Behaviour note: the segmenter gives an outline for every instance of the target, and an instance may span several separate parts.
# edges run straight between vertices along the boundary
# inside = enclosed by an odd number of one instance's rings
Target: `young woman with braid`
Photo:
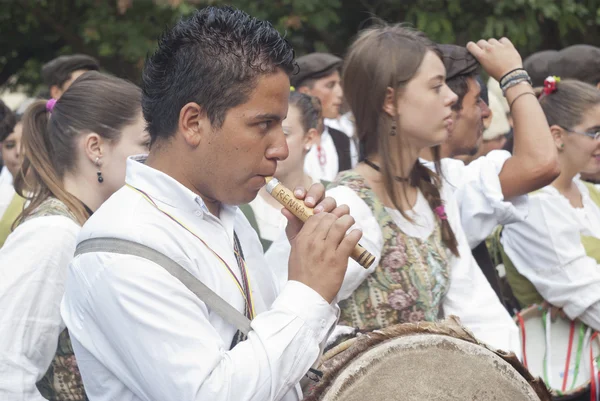
[[[372,330],[402,322],[431,321],[453,313],[481,340],[497,348],[519,352],[518,330],[472,257],[469,245],[461,225],[458,207],[450,189],[436,173],[422,165],[418,158],[420,150],[445,142],[452,124],[451,107],[458,98],[445,83],[446,70],[435,45],[420,33],[398,26],[380,26],[362,32],[349,50],[344,70],[345,94],[356,119],[357,132],[362,148],[362,162],[353,170],[339,174],[328,192],[340,204],[347,204],[363,233],[361,243],[376,255],[379,263],[366,270],[351,261],[338,299],[341,310],[340,324],[364,330]],[[469,44],[468,48],[492,77],[498,78],[522,65],[520,56],[508,40],[492,40]],[[518,96],[522,88],[507,91],[509,101]],[[444,171],[436,154],[436,171]]]
[[[21,171],[15,178],[15,189],[27,202],[0,252],[0,379],[0,400],[44,400],[73,401],[86,399],[70,340],[59,310],[61,299],[64,293],[68,264],[73,257],[77,238],[83,224],[102,203],[124,184],[126,156],[148,152],[149,137],[145,130],[141,110],[141,90],[131,83],[95,72],[87,72],[77,79],[59,100],[37,101],[30,106],[23,117],[23,146],[24,158]]]

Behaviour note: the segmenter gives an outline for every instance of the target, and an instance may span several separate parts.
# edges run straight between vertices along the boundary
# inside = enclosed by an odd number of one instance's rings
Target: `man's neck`
[[[429,161],[434,161],[434,157],[433,148],[425,148],[420,152],[419,157],[422,159]],[[449,158],[453,157],[450,151],[450,150],[446,144],[442,144],[441,146],[440,144],[440,157],[441,159],[445,158]]]
[[[217,217],[220,216],[221,203],[205,195],[194,186],[187,176],[188,171],[185,168],[185,162],[182,169],[180,163],[173,163],[173,157],[171,153],[175,153],[171,147],[167,150],[163,150],[159,149],[149,154],[145,164],[150,167],[162,172],[167,175],[168,175],[196,194],[201,198],[211,214]]]

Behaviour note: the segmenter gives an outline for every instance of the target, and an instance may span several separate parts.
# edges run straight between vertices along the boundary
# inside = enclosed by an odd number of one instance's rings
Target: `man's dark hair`
[[[473,73],[462,75],[458,75],[452,78],[446,82],[448,86],[458,97],[457,101],[453,104],[452,109],[454,111],[461,111],[463,102],[465,95],[469,92],[469,87],[468,83],[470,78],[476,80],[478,75],[476,71],[472,72]]]
[[[13,131],[17,121],[15,115],[12,111],[4,102],[0,100],[0,142],[3,142]]]
[[[159,39],[158,48],[145,62],[142,80],[142,108],[148,131],[154,143],[157,138],[168,138],[176,132],[180,111],[185,104],[194,102],[201,106],[214,127],[221,127],[228,110],[246,102],[255,88],[260,75],[272,73],[280,68],[289,75],[294,71],[294,52],[291,46],[275,29],[269,22],[261,21],[231,7],[207,7],[194,13],[190,18],[181,20],[172,28],[167,30]]]
[[[58,57],[45,64],[42,68],[42,77],[44,82],[49,88],[55,85],[61,88],[65,82],[69,80],[73,72],[79,70],[98,71],[100,66],[97,60],[91,56],[80,54],[75,54]]]

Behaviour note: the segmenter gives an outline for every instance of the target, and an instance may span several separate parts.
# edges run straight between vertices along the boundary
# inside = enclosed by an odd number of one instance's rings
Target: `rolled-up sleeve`
[[[444,159],[442,167],[459,206],[460,218],[468,242],[471,249],[477,246],[489,236],[498,225],[505,225],[524,220],[527,216],[528,210],[528,199],[527,195],[517,197],[510,199],[505,199],[502,190],[499,175],[505,163],[511,156],[509,152],[500,150],[491,152],[487,155],[479,158],[465,166],[461,161]]]

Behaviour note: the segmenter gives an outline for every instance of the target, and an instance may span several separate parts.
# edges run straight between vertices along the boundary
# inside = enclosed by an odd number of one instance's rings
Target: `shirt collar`
[[[200,210],[204,213],[209,213],[208,209],[201,197],[170,176],[145,164],[148,155],[138,155],[127,158],[126,177],[126,183],[131,186],[144,192],[152,198],[175,208],[181,209],[193,212]]]
[[[138,155],[127,158],[126,177],[126,183],[131,186],[146,193],[154,200],[157,200],[172,207],[203,215],[211,215],[210,211],[201,197],[170,176],[145,164],[148,155]],[[229,215],[237,213],[237,206],[221,205],[221,218],[225,214]]]

